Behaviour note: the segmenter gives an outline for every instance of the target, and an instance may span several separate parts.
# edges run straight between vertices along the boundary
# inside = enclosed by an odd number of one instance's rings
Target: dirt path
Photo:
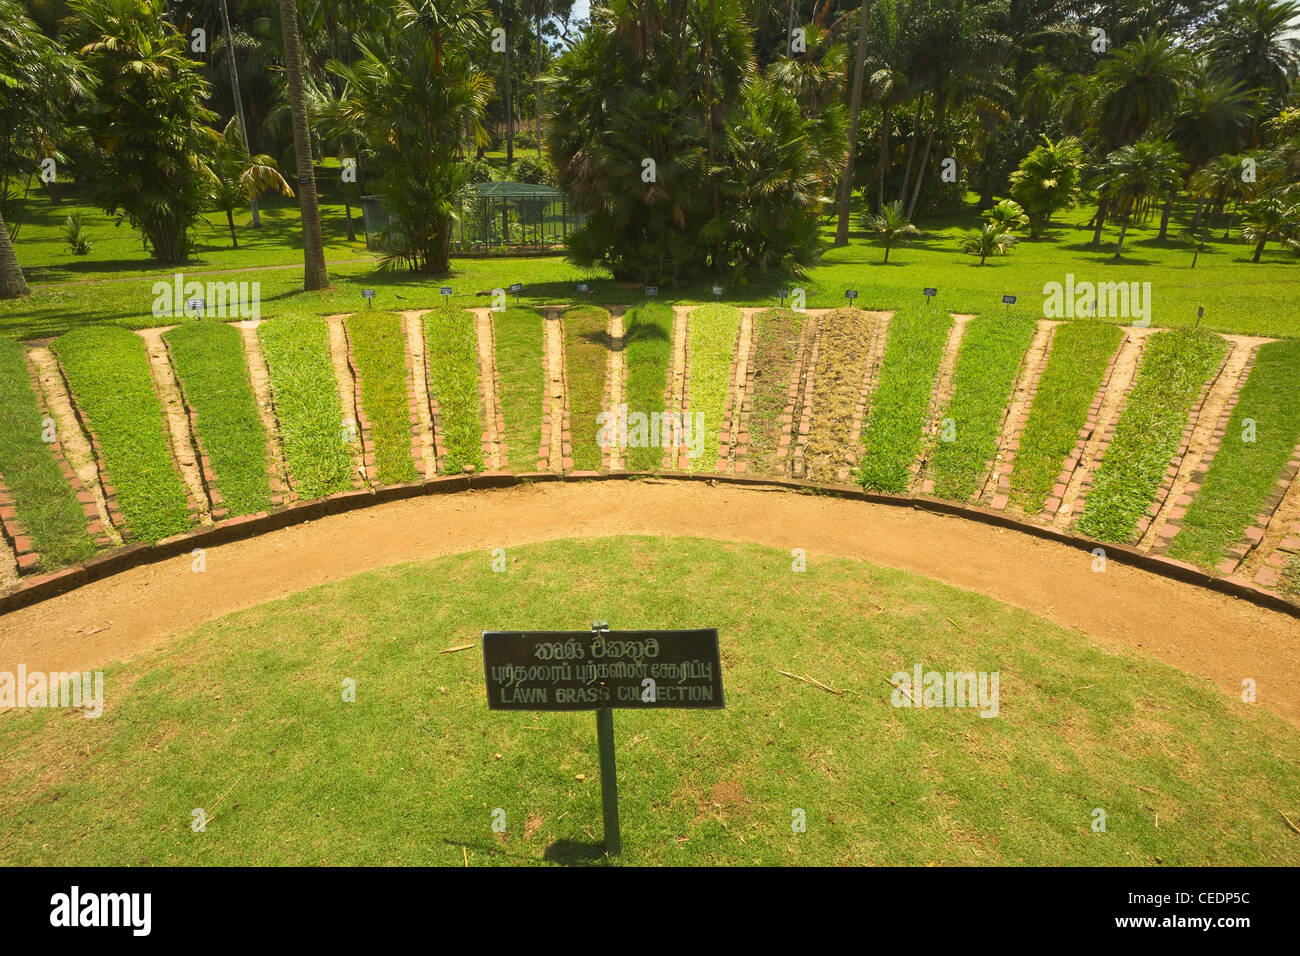
[[[1167,522],[1195,472],[1209,466],[1213,456],[1212,441],[1217,430],[1226,423],[1225,407],[1243,384],[1248,365],[1259,345],[1271,340],[1226,335],[1230,349],[1219,374],[1210,388],[1199,411],[1176,475],[1155,517],[1139,540],[1139,546],[1148,551],[1160,542]]]
[[[401,312],[407,350],[411,364],[411,386],[414,390],[419,432],[418,436],[425,478],[436,477],[437,467],[435,448],[434,430],[428,384],[424,331],[422,317],[426,310]]]
[[[909,487],[913,493],[922,489],[925,479],[924,474],[927,461],[941,428],[941,416],[946,409],[953,395],[955,374],[959,354],[967,323],[975,316],[966,314],[952,314],[953,322],[932,390],[921,451],[916,461],[912,463]]]
[[[48,347],[38,346],[29,350],[28,357],[36,368],[41,389],[51,416],[54,420],[58,438],[66,458],[84,487],[92,493],[103,532],[114,547],[122,544],[122,536],[110,518],[99,472],[99,467],[89,440],[73,410],[66,386],[54,355]]]
[[[6,539],[0,538],[0,591],[6,591],[19,583],[19,575],[16,554]]]
[[[869,406],[880,378],[893,312],[868,312],[873,321],[873,332],[857,401],[853,411],[853,416],[847,444],[846,459],[837,471],[836,480],[842,483],[848,483],[860,464],[862,450],[861,437]]]
[[[1090,478],[1098,464],[1099,457],[1110,438],[1137,372],[1147,336],[1150,330],[1129,328],[1114,364],[1096,420],[1096,426],[1090,435],[1063,495],[1060,507],[1053,522],[1056,527],[1064,529],[1070,525],[1086,479]]]
[[[747,445],[749,387],[751,380],[751,357],[755,328],[754,317],[760,309],[750,308],[741,308],[736,343],[733,352],[734,356],[727,407],[726,433],[721,436],[720,443],[726,450],[725,456],[719,455],[720,471],[735,471],[743,434]]]
[[[612,413],[617,412],[621,404],[625,402],[626,359],[624,349],[624,309],[617,307],[610,309],[609,335],[610,345],[607,368],[607,406],[605,410]],[[605,466],[612,471],[624,468],[624,452],[618,441],[614,440],[605,451]]]
[[[355,439],[349,444],[353,462],[353,487],[362,487],[369,483],[365,460],[366,452],[363,438],[358,391],[355,377],[349,358],[349,348],[346,330],[343,321],[350,313],[326,316],[328,328],[330,356],[343,414],[343,426],[350,426],[355,433]]]
[[[275,413],[271,391],[269,371],[258,338],[256,325],[249,323],[237,323],[241,335],[250,383],[255,399],[266,440],[268,458],[274,476],[273,487],[277,482],[285,502],[296,500],[289,478],[288,469],[279,437],[278,422]]]
[[[1266,525],[1261,538],[1242,560],[1233,573],[1247,581],[1251,580],[1285,539],[1295,534],[1295,530],[1300,523],[1300,475],[1292,479],[1283,498]]]
[[[212,506],[197,459],[195,437],[192,432],[189,417],[184,405],[167,346],[161,335],[171,327],[136,330],[146,345],[153,381],[161,403],[168,429],[173,458],[179,469],[184,483],[192,500],[199,504],[199,524],[212,524]]]
[[[549,414],[544,416],[542,442],[545,454],[539,454],[539,464],[546,462],[546,470],[558,472],[563,470],[563,440],[566,404],[564,330],[560,307],[547,307],[544,311],[544,360],[546,372],[546,406]]]
[[[483,418],[483,446],[485,469],[492,472],[507,467],[507,449],[503,438],[504,425],[501,411],[497,403],[497,387],[493,320],[491,308],[479,308],[470,310],[475,317],[475,326],[479,363],[479,387]]]
[[[189,555],[129,571],[0,618],[0,670],[12,670],[22,661],[31,671],[88,669],[145,651],[205,621],[319,584],[400,562],[559,538],[639,534],[697,536],[807,550],[811,574],[820,555],[851,557],[922,574],[1028,610],[1079,632],[1107,647],[1148,654],[1215,682],[1235,698],[1245,677],[1257,679],[1260,704],[1300,726],[1300,621],[1232,598],[1111,562],[1105,573],[1093,573],[1087,552],[963,519],[892,507],[787,492],[661,480],[526,486],[399,501],[207,549],[205,575],[193,575]],[[484,626],[491,624],[492,609],[484,608]]]
[[[984,485],[978,496],[980,503],[990,504],[998,490],[1003,474],[1002,466],[1013,459],[1016,445],[1034,394],[1034,390],[1049,358],[1054,331],[1059,322],[1050,320],[1039,320],[1035,334],[1023,360],[1013,391],[1011,400],[1005,411],[998,439],[994,458],[990,464]]]

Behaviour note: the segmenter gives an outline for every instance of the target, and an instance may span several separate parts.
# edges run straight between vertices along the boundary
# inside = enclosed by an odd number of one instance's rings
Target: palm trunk
[[[920,140],[920,119],[924,104],[926,93],[923,91],[918,99],[916,111],[914,117],[912,136],[905,165],[903,181],[898,197],[900,204],[906,200],[914,156]]]
[[[232,248],[238,249],[238,245],[235,224],[233,218],[233,214],[232,210],[226,210],[228,225],[232,240]]]
[[[1178,189],[1176,186],[1171,189],[1163,210],[1160,228],[1158,238],[1162,240],[1167,239],[1168,233],[1168,225],[1177,199]]]
[[[246,152],[251,153],[237,69],[233,39],[227,0],[220,0],[220,10],[227,41],[227,55],[232,95],[241,131],[242,139]],[[251,199],[252,224],[254,228],[260,228],[261,224],[257,198]]]
[[[943,123],[946,113],[946,101],[937,101],[936,114],[928,132],[925,144],[917,170],[911,198],[906,214],[908,219],[913,218],[917,205],[926,167],[933,143],[936,128]]]
[[[884,204],[883,195],[885,175],[887,170],[891,130],[890,113],[890,107],[887,100],[882,105],[882,132],[880,152],[874,177],[878,183],[876,204],[873,212],[878,213]]]
[[[849,219],[855,168],[856,152],[865,68],[870,0],[863,0],[859,16],[860,20],[854,70],[854,81],[851,89],[850,118],[848,133],[848,147],[841,179],[837,228],[834,246],[843,246],[848,244]]]
[[[293,121],[295,153],[298,177],[305,268],[304,291],[314,291],[327,288],[329,283],[324,253],[307,113],[305,101],[303,68],[299,41],[296,4],[293,0],[279,0],[285,51],[285,73],[288,83]]]
[[[1194,234],[1199,227],[1200,222],[1204,208],[1204,196],[1198,196],[1196,208],[1193,221],[1190,230]]]
[[[17,298],[28,295],[30,291],[17,260],[15,251],[9,237],[9,233],[2,214],[0,214],[0,300]]]
[[[542,128],[542,88],[541,75],[543,67],[543,55],[540,10],[540,6],[535,12],[538,49],[538,68],[536,84],[536,109],[537,123],[536,128],[538,159],[540,165],[543,161]]]
[[[510,37],[507,32],[505,47],[505,92],[507,169],[513,164],[514,113],[513,104],[513,91],[511,73],[510,46]]]
[[[1230,237],[1230,232],[1232,224],[1236,217],[1240,200],[1235,198],[1233,208],[1225,226],[1223,237],[1223,241],[1228,241]]]
[[[1265,239],[1260,239],[1257,243],[1255,247],[1253,256],[1251,262],[1256,263],[1261,262],[1261,257],[1266,241]]]
[[[1096,246],[1100,245],[1102,231],[1106,220],[1109,204],[1109,200],[1104,192],[1099,198],[1099,204],[1094,219],[1094,232],[1091,245]]]
[[[1125,239],[1126,233],[1128,227],[1130,216],[1125,216],[1121,224],[1116,250],[1114,255],[1114,259],[1119,260],[1121,257],[1123,244]]]

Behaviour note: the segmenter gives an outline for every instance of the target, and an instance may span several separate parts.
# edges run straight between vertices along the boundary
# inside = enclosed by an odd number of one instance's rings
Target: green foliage
[[[1059,325],[1054,330],[1050,355],[1031,405],[1010,478],[1011,502],[1032,515],[1042,509],[1068,456],[1075,446],[1109,363],[1123,335],[1119,327],[1091,322],[1072,322]]]
[[[197,414],[197,432],[203,449],[211,461],[217,488],[230,517],[266,510],[270,504],[270,488],[267,470],[266,440],[248,374],[240,331],[221,321],[200,321],[183,323],[163,334],[185,399]]]
[[[970,320],[964,333],[955,373],[952,399],[942,415],[954,423],[955,441],[938,440],[934,446],[927,473],[934,479],[934,495],[963,502],[977,493],[995,455],[1003,416],[1025,354],[1036,332],[1036,323],[1029,317],[1014,314],[1009,316],[991,315]]]
[[[1029,219],[1021,205],[1013,199],[1004,199],[983,212],[983,217],[989,224],[997,227],[999,231],[1014,233],[1028,225]]]
[[[117,498],[131,535],[149,544],[186,530],[191,526],[186,490],[174,462],[162,409],[152,379],[145,344],[137,334],[121,328],[97,327],[77,330],[60,337],[53,346],[66,373],[73,395],[101,449],[106,483],[116,488]]]
[[[345,319],[352,355],[357,367],[362,407],[370,424],[370,435],[374,448],[375,465],[372,480],[379,485],[413,481],[417,477],[413,458],[409,392],[407,382],[406,342],[401,316],[375,310],[364,310]]]
[[[1023,207],[1028,215],[1031,235],[1036,238],[1049,226],[1053,215],[1072,206],[1077,197],[1083,158],[1083,145],[1076,137],[1064,137],[1055,141],[1044,137],[1043,142],[1030,151],[1010,178],[1012,195]]]
[[[210,166],[213,176],[212,204],[219,210],[226,213],[233,247],[239,247],[232,214],[236,208],[250,203],[268,191],[274,190],[286,196],[293,196],[292,191],[277,169],[274,159],[266,155],[250,156],[243,140],[243,134],[237,117],[232,117],[223,132],[217,135],[214,153]]]
[[[482,451],[482,417],[479,393],[479,361],[473,314],[464,310],[441,306],[423,315],[427,355],[429,388],[432,398],[438,403],[444,446],[436,451],[443,459],[440,474],[460,474],[467,465],[481,471],[484,466]]]
[[[40,555],[41,570],[51,570],[92,557],[95,549],[88,534],[85,515],[44,437],[48,423],[44,421],[31,386],[24,350],[18,343],[0,338],[0,465],[0,474],[8,487],[19,521],[32,539],[33,549]]]
[[[978,230],[968,235],[963,239],[961,247],[963,254],[979,256],[981,267],[988,257],[1006,255],[1018,241],[1018,237],[998,223],[988,222]]]
[[[862,439],[864,448],[857,478],[867,490],[907,494],[912,465],[920,452],[933,385],[941,363],[952,321],[946,312],[928,308],[911,308],[895,314],[891,321],[884,360],[878,384],[871,399]]]
[[[353,464],[344,436],[344,416],[331,363],[328,326],[324,320],[315,315],[291,315],[260,323],[258,334],[268,367],[282,445],[294,490],[303,498],[317,498],[352,488]]]
[[[1219,449],[1169,548],[1170,555],[1213,569],[1229,547],[1238,540],[1264,508],[1300,437],[1300,390],[1295,387],[1300,367],[1300,339],[1262,344],[1252,370],[1228,422]]]
[[[866,215],[864,221],[867,229],[878,237],[884,246],[884,262],[888,263],[891,246],[899,243],[906,244],[911,236],[918,235],[921,231],[905,216],[902,201],[895,201],[882,207],[879,213]]]
[[[1182,439],[1190,411],[1226,351],[1226,342],[1217,335],[1198,329],[1178,329],[1150,337],[1137,378],[1088,493],[1084,512],[1076,524],[1079,532],[1103,541],[1128,542],[1134,537],[1139,519],[1152,503]]]
[[[63,237],[66,248],[74,255],[81,256],[90,254],[94,247],[94,243],[86,234],[83,217],[81,213],[75,213],[64,218]]]
[[[164,16],[163,0],[72,0],[70,7],[74,15],[71,30],[97,86],[95,107],[82,114],[92,145],[90,152],[93,173],[85,177],[95,201],[107,212],[132,224],[159,264],[187,262],[193,245],[192,229],[211,193],[213,177],[208,161],[213,153],[215,134],[207,125],[217,117],[204,104],[211,91],[198,63],[190,59],[187,37]]]

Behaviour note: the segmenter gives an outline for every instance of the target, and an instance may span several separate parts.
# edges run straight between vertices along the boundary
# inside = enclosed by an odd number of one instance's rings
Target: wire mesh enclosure
[[[581,224],[582,216],[564,192],[552,186],[496,181],[467,185],[462,198],[458,219],[452,230],[453,251],[465,254],[548,250],[564,247],[569,232]],[[368,249],[382,252],[401,238],[392,233],[394,227],[384,205],[382,196],[371,195],[361,197]]]

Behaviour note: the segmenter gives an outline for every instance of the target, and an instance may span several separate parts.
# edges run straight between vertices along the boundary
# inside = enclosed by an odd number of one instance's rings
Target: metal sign
[[[196,312],[204,310],[206,305],[205,300],[201,298],[191,299],[186,301],[186,308]]]
[[[482,633],[484,668],[490,710],[595,710],[606,851],[613,857],[621,852],[613,723],[613,708],[723,708],[718,630],[610,631],[604,622],[595,622],[590,631],[486,631]]]
[[[645,286],[645,295],[648,297],[653,297],[658,295],[658,286]]]
[[[577,291],[582,294],[588,294],[590,291],[588,284],[584,283],[577,284]]]
[[[1008,305],[1014,305],[1017,301],[1017,296],[1013,295],[1003,295],[1001,300],[1003,304]]]
[[[519,283],[513,283],[508,288],[508,292],[517,294],[523,291],[523,285]]]
[[[858,291],[854,289],[847,289],[845,292],[846,299],[853,300],[858,297]]]
[[[719,286],[712,286],[712,292],[715,297],[721,297],[724,291],[723,287]]]
[[[450,297],[453,293],[452,287],[440,287],[440,294],[445,297]]]
[[[937,289],[932,287],[925,287],[923,290],[923,295],[928,299],[933,296],[937,295]]]
[[[607,708],[724,708],[717,629],[665,631],[607,631],[483,632],[483,653],[489,708],[496,710],[574,711]]]

